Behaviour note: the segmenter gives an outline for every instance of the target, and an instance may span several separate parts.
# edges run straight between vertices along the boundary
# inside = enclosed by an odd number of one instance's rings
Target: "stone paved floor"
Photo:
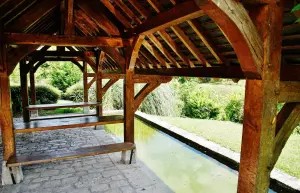
[[[103,155],[62,161],[28,166],[23,166],[24,181],[20,184],[5,186],[0,186],[0,193],[89,193],[93,192],[110,193],[167,193],[172,191],[159,179],[142,163],[138,160],[137,164],[127,165],[120,164],[121,153],[115,153],[113,154]],[[59,153],[69,151],[77,148],[105,144],[114,143],[112,137],[103,130],[94,130],[91,128],[74,129],[51,131],[26,134],[20,134],[16,137],[17,153],[21,155],[43,154],[51,152]]]

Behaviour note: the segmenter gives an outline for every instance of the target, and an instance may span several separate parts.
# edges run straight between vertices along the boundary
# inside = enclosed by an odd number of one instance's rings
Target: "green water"
[[[237,180],[238,182],[237,172],[220,163],[200,152],[173,138],[151,127],[136,119],[135,122],[135,140],[137,147],[137,157],[148,167],[171,189],[175,192],[180,193],[235,193],[237,188]],[[115,125],[108,125],[104,127],[106,131],[115,135],[118,141],[122,141],[123,135],[123,124],[117,124]]]

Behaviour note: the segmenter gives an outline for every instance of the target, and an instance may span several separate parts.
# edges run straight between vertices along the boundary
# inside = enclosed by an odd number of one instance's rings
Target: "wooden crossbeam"
[[[147,19],[147,18],[149,14],[149,13],[138,1],[134,0],[128,0],[133,7],[146,19]]]
[[[137,74],[152,75],[171,76],[175,76],[196,77],[203,77],[224,78],[235,78],[244,79],[245,77],[244,73],[243,72],[240,67],[233,66],[231,67],[215,67],[207,68],[203,67],[193,68],[184,68],[176,69],[178,68],[160,69],[135,69],[135,73]],[[252,79],[258,79],[261,77],[257,77],[253,76],[248,78]]]
[[[83,37],[79,36],[61,35],[55,35],[37,34],[33,34],[13,33],[8,33],[4,35],[4,39],[5,43],[10,44],[22,44],[39,45],[62,46],[69,46],[92,47],[123,47],[131,44],[129,39],[125,39],[117,37]]]
[[[148,20],[134,29],[128,32],[132,35],[137,34],[141,34],[146,35],[155,33],[155,32],[166,28],[172,26],[179,24],[189,19],[193,19],[204,15],[203,11],[202,11],[198,9],[196,4],[195,4],[194,0],[188,0],[188,1],[178,4],[172,8],[157,15],[147,19]],[[159,12],[159,10],[156,11]]]

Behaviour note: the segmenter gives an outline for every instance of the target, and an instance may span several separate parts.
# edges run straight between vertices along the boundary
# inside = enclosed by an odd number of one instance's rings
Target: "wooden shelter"
[[[270,174],[286,142],[300,120],[300,75],[300,24],[295,23],[297,13],[289,13],[294,4],[294,0],[148,0],[0,0],[0,90],[0,116],[4,156],[3,171],[15,176],[15,182],[21,181],[19,165],[119,151],[134,150],[134,113],[146,96],[162,83],[170,81],[173,76],[226,78],[235,80],[246,79],[246,92],[244,112],[244,125],[238,187],[238,193],[268,192]],[[97,116],[64,118],[55,121],[41,120],[31,120],[29,111],[46,108],[59,108],[59,106],[43,105],[36,105],[34,91],[32,97],[32,105],[28,103],[27,76],[29,72],[31,86],[34,90],[34,73],[45,61],[71,61],[83,71],[85,96],[83,103],[73,104],[77,106],[97,106]],[[76,127],[117,123],[124,122],[124,143],[83,149],[64,155],[51,155],[42,157],[16,156],[15,133],[33,132]],[[106,90],[120,78],[124,78],[124,116],[102,116],[101,103]],[[24,124],[14,125],[12,120],[9,76],[20,62]],[[95,80],[97,84],[97,103],[88,102],[87,90]],[[146,83],[145,87],[135,95],[133,86],[137,83]],[[285,103],[283,109],[277,114],[277,103]],[[87,73],[87,65],[90,65],[95,73]],[[50,46],[57,46],[57,51],[47,51]],[[106,85],[102,85],[102,79],[110,79]],[[62,120],[69,119],[67,124]],[[90,83],[88,77],[93,77]],[[82,65],[77,61],[84,61]],[[3,183],[10,183],[8,179]]]

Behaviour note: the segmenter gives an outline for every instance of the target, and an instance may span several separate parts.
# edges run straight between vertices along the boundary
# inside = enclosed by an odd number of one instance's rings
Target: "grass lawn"
[[[203,137],[218,144],[231,150],[236,152],[240,152],[241,147],[242,131],[242,125],[240,124],[224,121],[206,120],[186,118],[170,117],[166,117],[154,116],[160,119],[181,128],[185,130]],[[300,135],[296,134],[293,134],[288,141],[275,167],[287,173],[300,179]]]
[[[83,108],[78,107],[76,108],[60,108],[52,110],[39,110],[39,115],[42,116],[57,115],[61,114],[76,113],[83,113]],[[73,101],[63,100],[58,100],[57,104],[73,103]]]

